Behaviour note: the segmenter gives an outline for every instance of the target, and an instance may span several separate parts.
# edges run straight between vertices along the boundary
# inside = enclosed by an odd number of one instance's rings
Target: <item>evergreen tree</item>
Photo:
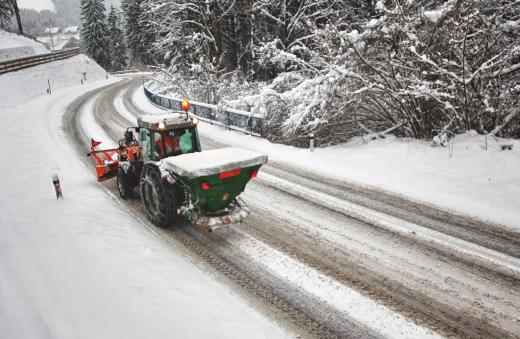
[[[141,5],[145,0],[122,0],[121,5],[124,14],[125,24],[126,42],[129,53],[130,61],[128,62],[132,65],[140,65],[146,62],[146,50],[142,43],[142,36],[143,34],[140,20],[141,12]]]
[[[108,49],[107,30],[105,20],[105,6],[103,0],[81,0],[81,20],[82,24],[81,33],[81,45],[84,53],[96,61],[101,66],[105,68],[110,68],[110,54]]]
[[[108,35],[109,45],[111,46],[110,51],[111,70],[116,71],[123,70],[126,66],[127,63],[126,48],[124,40],[124,34],[120,26],[120,13],[111,5],[111,9],[107,19],[108,29]]]
[[[156,64],[155,57],[153,49],[155,41],[156,43],[159,28],[149,7],[149,3],[153,3],[153,0],[143,0],[140,4],[140,13],[138,19],[138,24],[140,28],[139,42],[141,59],[146,64]]]
[[[14,13],[14,9],[12,0],[4,0],[0,1],[0,27],[4,27],[8,25],[11,21],[11,19]]]

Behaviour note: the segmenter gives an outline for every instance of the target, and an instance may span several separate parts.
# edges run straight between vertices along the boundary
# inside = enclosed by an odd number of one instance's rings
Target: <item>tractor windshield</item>
[[[196,135],[193,128],[183,128],[181,129],[172,130],[161,132],[154,132],[154,140],[155,144],[154,151],[154,158],[158,158],[161,159],[166,157],[189,153],[197,151]]]

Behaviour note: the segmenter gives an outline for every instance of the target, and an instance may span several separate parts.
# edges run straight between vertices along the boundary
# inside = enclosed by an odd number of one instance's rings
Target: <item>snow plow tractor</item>
[[[88,155],[95,160],[98,181],[103,181],[116,177],[118,190],[122,199],[130,199],[138,191],[148,217],[156,226],[165,227],[176,224],[178,216],[183,216],[190,222],[210,231],[228,224],[241,222],[250,212],[240,196],[249,180],[256,177],[260,167],[267,162],[267,156],[243,149],[232,147],[206,151],[201,150],[196,117],[189,116],[186,109],[186,113],[174,113],[162,115],[145,115],[138,118],[138,126],[128,128],[119,142],[119,148],[96,150],[100,143],[92,139],[92,147]]]

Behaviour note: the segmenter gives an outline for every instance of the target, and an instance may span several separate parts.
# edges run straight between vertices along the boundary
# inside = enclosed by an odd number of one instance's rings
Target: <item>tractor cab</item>
[[[165,158],[178,155],[197,152],[201,151],[200,143],[197,128],[197,118],[186,115],[188,114],[172,113],[164,115],[145,115],[138,118],[138,129],[141,160],[145,163],[152,161],[158,161]]]

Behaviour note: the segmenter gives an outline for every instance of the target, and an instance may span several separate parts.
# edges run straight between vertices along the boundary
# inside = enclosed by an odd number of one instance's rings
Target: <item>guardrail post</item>
[[[228,130],[231,130],[230,126],[231,124],[230,116],[230,112],[229,111],[225,112],[227,113],[227,120]]]

